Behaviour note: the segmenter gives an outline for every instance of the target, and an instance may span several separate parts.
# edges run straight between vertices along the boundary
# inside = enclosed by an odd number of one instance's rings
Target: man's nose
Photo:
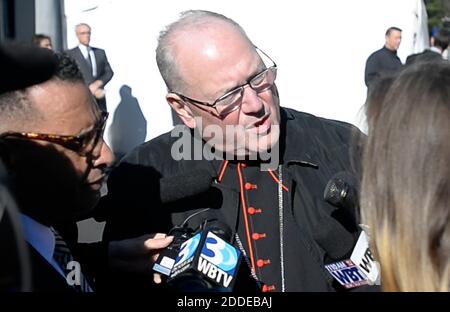
[[[114,155],[112,151],[105,141],[103,143],[101,149],[100,156],[95,160],[94,165],[96,167],[101,165],[105,165],[108,167],[109,167],[113,164],[114,160]]]
[[[264,114],[264,107],[263,102],[256,91],[252,89],[252,88],[248,85],[244,87],[243,91],[242,106],[241,111],[248,115],[258,115],[259,118],[262,111],[263,116]]]

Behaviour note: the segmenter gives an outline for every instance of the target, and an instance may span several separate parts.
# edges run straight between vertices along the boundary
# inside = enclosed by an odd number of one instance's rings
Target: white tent
[[[384,31],[393,25],[403,29],[403,40],[398,53],[403,62],[409,54],[421,51],[428,45],[427,18],[422,0],[367,0],[277,1],[265,0],[253,1],[231,0],[226,1],[188,0],[147,1],[141,0],[113,1],[109,0],[65,0],[68,48],[74,47],[77,43],[74,33],[74,26],[81,21],[91,25],[93,31],[91,44],[105,49],[115,73],[114,78],[107,87],[108,108],[113,117],[117,106],[125,97],[135,105],[139,104],[147,123],[139,125],[147,128],[123,135],[146,135],[147,140],[171,129],[171,113],[165,101],[165,88],[156,65],[154,52],[159,31],[167,24],[175,19],[180,11],[191,9],[203,9],[215,11],[231,17],[241,24],[253,41],[273,58],[280,67],[277,82],[280,91],[281,105],[325,117],[349,122],[364,128],[360,110],[365,100],[364,67],[367,56],[384,45]],[[120,148],[123,153],[139,142],[129,137]],[[135,120],[136,116],[130,114],[125,123],[139,127]],[[110,118],[109,125],[114,122],[114,118]]]

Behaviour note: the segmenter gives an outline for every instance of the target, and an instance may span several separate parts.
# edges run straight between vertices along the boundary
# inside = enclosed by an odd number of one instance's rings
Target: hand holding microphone
[[[165,274],[168,278],[167,282],[174,290],[181,291],[232,291],[238,271],[241,259],[241,252],[230,243],[232,240],[232,230],[225,224],[216,220],[206,221],[197,232],[193,233],[185,228],[177,226],[179,239],[175,238],[173,244],[174,250],[179,249],[176,253],[167,254],[163,251],[153,267],[155,271]]]
[[[315,239],[333,261],[342,260],[324,265],[328,272],[343,286],[348,289],[358,287],[364,285],[379,285],[380,281],[380,270],[378,262],[376,262],[369,247],[369,241],[366,233],[362,230],[358,229],[359,235],[355,245],[354,236],[350,233],[338,222],[330,216],[321,221],[326,225],[315,232]],[[359,184],[356,178],[348,172],[339,172],[333,176],[327,184],[324,193],[324,200],[334,206],[341,209],[352,218],[355,223],[359,223]],[[339,240],[335,239],[339,236]]]
[[[149,264],[149,258],[153,263],[158,257],[160,252],[172,242],[173,237],[160,233],[145,235],[135,238],[116,241],[110,241],[108,248],[108,266],[112,272],[124,272],[144,274],[148,274],[152,273]],[[160,274],[154,273],[154,283],[160,283],[161,281]]]

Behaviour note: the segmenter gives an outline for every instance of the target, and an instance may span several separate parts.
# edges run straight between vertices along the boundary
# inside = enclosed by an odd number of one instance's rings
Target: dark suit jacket
[[[18,242],[14,234],[12,226],[8,214],[4,214],[0,221],[0,250],[3,255],[8,255],[0,258],[0,292],[11,292],[20,291],[22,286],[20,280],[20,276],[21,268],[19,264],[19,258],[17,246]],[[80,262],[82,271],[84,275],[88,280],[91,286],[95,288],[95,284],[93,279],[102,274],[106,271],[107,244],[103,243],[77,244],[76,241],[77,233],[70,234],[67,230],[69,226],[60,231],[69,236],[65,239],[72,253],[75,260]],[[30,269],[31,269],[31,291],[36,292],[75,292],[73,288],[69,286],[64,278],[34,249],[31,245],[27,244],[28,248]]]
[[[413,54],[407,57],[407,59],[405,65],[410,65],[419,62],[439,62],[443,61],[442,55],[439,53],[428,49],[420,53],[414,54]]]
[[[94,52],[95,57],[96,61],[97,71],[97,75],[94,77],[91,70],[90,71],[89,65],[78,47],[68,50],[68,54],[75,59],[83,75],[87,85],[88,85],[97,80],[101,80],[105,86],[112,78],[114,73],[108,61],[105,51],[101,49],[97,48],[91,47]]]
[[[32,273],[32,292],[68,292],[75,293],[75,291],[72,287],[68,285],[65,279],[32,247],[30,246],[29,250],[30,254],[30,258]]]
[[[72,49],[67,51],[68,54],[75,59],[83,75],[85,81],[87,85],[89,85],[96,80],[101,80],[104,87],[112,78],[114,73],[109,63],[104,50],[98,48],[90,47],[94,52],[97,69],[97,75],[94,77],[87,61],[78,47]],[[97,104],[103,111],[107,111],[106,101],[105,97],[97,100]]]

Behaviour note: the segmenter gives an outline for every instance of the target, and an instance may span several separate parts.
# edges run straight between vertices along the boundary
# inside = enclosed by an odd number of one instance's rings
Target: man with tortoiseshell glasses
[[[81,244],[77,242],[76,222],[89,217],[101,195],[100,191],[107,175],[107,169],[113,162],[112,152],[102,138],[108,114],[98,108],[74,60],[66,55],[48,55],[46,59],[53,58],[56,68],[44,78],[27,82],[15,84],[0,92],[0,122],[1,158],[10,177],[9,185],[20,211],[19,218],[24,238],[28,247],[28,258],[31,269],[31,291],[86,292],[95,291],[95,277],[104,272],[124,269],[148,272],[141,258],[147,260],[170,243],[172,239],[160,234],[143,236],[131,239],[106,243]],[[7,291],[24,290],[19,283],[11,282]],[[2,255],[7,254],[0,244]],[[6,220],[0,216],[0,224]],[[15,278],[13,273],[8,278]]]

